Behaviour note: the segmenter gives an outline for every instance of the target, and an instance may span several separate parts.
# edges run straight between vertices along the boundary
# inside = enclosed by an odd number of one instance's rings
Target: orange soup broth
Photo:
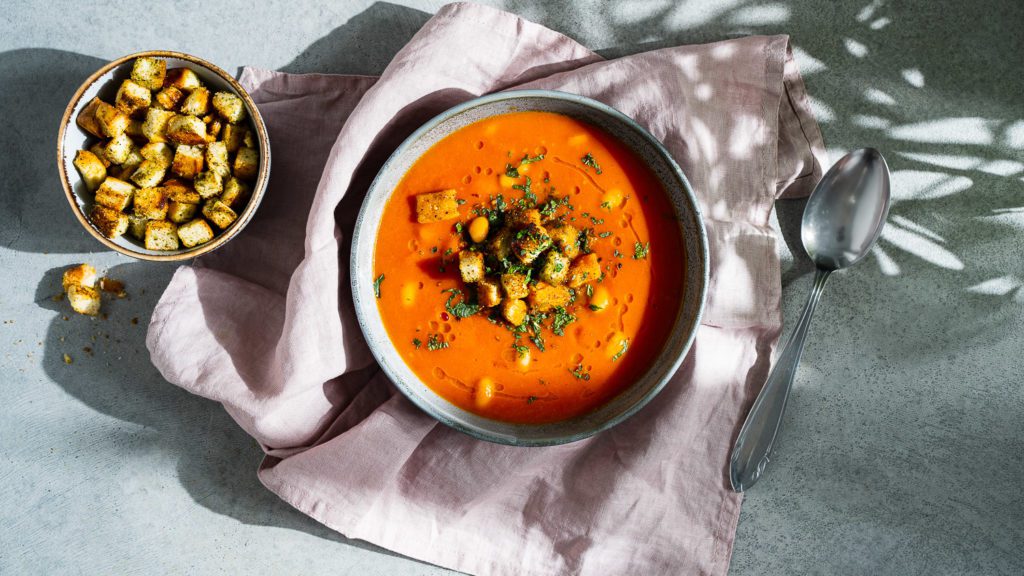
[[[602,130],[566,116],[541,112],[519,112],[494,117],[466,126],[437,143],[408,170],[385,207],[375,248],[375,277],[384,274],[378,305],[387,332],[405,362],[424,383],[450,402],[481,416],[513,423],[546,423],[570,418],[596,409],[641,377],[659,354],[676,320],[683,288],[684,255],[674,211],[658,180],[634,154]],[[492,207],[491,198],[499,194],[512,206],[524,193],[511,188],[505,175],[506,163],[517,167],[524,155],[540,155],[545,159],[519,167],[521,185],[529,175],[539,205],[551,195],[568,198],[574,210],[559,209],[575,227],[612,235],[597,239],[592,250],[600,257],[603,280],[590,286],[607,288],[611,298],[607,309],[591,311],[585,287],[578,288],[575,303],[566,309],[578,319],[566,327],[562,337],[543,330],[546,351],[541,352],[525,335],[519,343],[530,350],[525,356],[513,349],[514,337],[507,324],[488,320],[488,311],[460,320],[445,312],[446,289],[457,288],[471,294],[459,277],[457,253],[465,244],[455,232],[455,222],[469,223],[475,207]],[[415,222],[415,195],[454,188],[462,201],[459,220],[422,224]],[[431,334],[440,334],[449,347],[430,351],[426,343]],[[581,161],[588,152],[599,163],[601,174]],[[646,258],[634,259],[636,243],[650,247]]]

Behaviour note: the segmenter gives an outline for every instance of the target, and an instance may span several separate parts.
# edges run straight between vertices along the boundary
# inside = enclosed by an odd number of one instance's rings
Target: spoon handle
[[[832,271],[818,268],[816,272],[812,289],[800,319],[787,344],[772,370],[751,409],[733,447],[730,464],[730,480],[734,491],[742,492],[756,483],[764,473],[781,425],[790,390],[802,353],[810,321],[827,279]]]

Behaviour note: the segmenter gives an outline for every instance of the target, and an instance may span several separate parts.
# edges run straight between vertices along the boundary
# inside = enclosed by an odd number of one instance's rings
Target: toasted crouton
[[[550,250],[544,254],[539,275],[540,279],[550,284],[557,285],[564,284],[568,278],[571,261],[567,256],[555,250]]]
[[[94,288],[97,278],[96,270],[91,264],[83,263],[68,269],[63,273],[62,282],[63,288],[66,292],[71,285],[80,285]]]
[[[201,196],[189,185],[177,179],[169,179],[162,184],[170,200],[186,203],[197,204],[201,201]]]
[[[107,177],[101,184],[97,190],[95,196],[95,202],[97,204],[116,211],[123,211],[131,204],[135,189],[130,183],[121,180],[113,177]]]
[[[143,146],[140,150],[140,154],[144,159],[153,161],[165,168],[169,168],[174,160],[175,150],[171,146],[166,143],[150,143]]]
[[[508,213],[506,217],[506,224],[514,228],[524,228],[532,224],[537,226],[541,226],[542,222],[540,211],[536,209],[517,209]]]
[[[176,116],[174,112],[153,108],[147,110],[145,119],[142,126],[143,135],[151,142],[167,142],[166,130],[170,120]]]
[[[212,103],[215,110],[225,119],[232,124],[236,124],[245,118],[245,106],[241,99],[236,95],[226,92],[218,92],[214,94]]]
[[[202,214],[210,221],[219,228],[224,229],[231,225],[237,218],[237,214],[227,205],[215,199],[205,203],[202,209]]]
[[[513,273],[506,273],[501,276],[501,283],[507,297],[511,299],[519,299],[527,297],[529,293],[528,286],[529,277],[525,274]]]
[[[243,141],[243,147],[254,148],[256,147],[256,139],[251,130],[246,130],[244,134]]]
[[[197,87],[185,98],[180,107],[179,113],[194,116],[204,116],[208,113],[210,94],[208,89],[203,87]]]
[[[194,218],[198,210],[198,204],[194,203],[179,202],[171,199],[168,203],[167,214],[167,219],[178,224],[189,221]]]
[[[249,129],[241,125],[229,124],[223,127],[223,135],[222,140],[225,144],[229,152],[237,152],[243,145],[243,141]]]
[[[139,150],[133,144],[125,161],[121,163],[120,168],[114,175],[121,180],[130,180],[132,175],[145,159],[141,155]]]
[[[104,149],[104,155],[107,160],[113,164],[120,165],[124,163],[128,158],[131,151],[134,146],[133,142],[126,134],[122,133],[108,141]]]
[[[175,68],[167,71],[163,86],[172,86],[184,91],[189,92],[202,86],[202,82],[196,73],[192,70],[188,68]]]
[[[228,160],[228,152],[226,146],[223,142],[212,142],[207,145],[205,153],[205,160],[208,170],[215,172],[224,178],[226,178],[231,175],[231,170]]]
[[[162,251],[171,250],[177,250],[179,247],[179,238],[177,232],[177,226],[173,223],[161,220],[148,222],[146,226],[144,244],[146,249]]]
[[[132,80],[142,86],[150,90],[158,90],[163,86],[166,75],[166,61],[162,59],[145,57],[141,57],[136,59],[133,63],[131,75]]]
[[[119,136],[125,132],[129,126],[130,122],[129,116],[106,102],[99,101],[95,109],[95,117],[103,136],[112,137]]]
[[[235,176],[243,180],[251,180],[255,178],[258,172],[259,164],[259,155],[256,149],[252,148],[241,148],[237,153],[233,167],[233,172]]]
[[[146,226],[150,219],[134,214],[128,214],[128,234],[140,241],[144,240],[145,234]]]
[[[194,145],[206,144],[206,126],[201,119],[194,116],[184,115],[175,115],[168,121],[166,129],[166,138],[175,144]]]
[[[166,191],[161,187],[144,187],[136,191],[133,210],[135,215],[154,220],[160,220],[166,217],[168,210],[168,201]]]
[[[97,204],[92,209],[89,214],[89,220],[103,235],[110,239],[114,239],[122,235],[126,232],[128,225],[128,219],[127,215],[118,210]]]
[[[549,233],[555,246],[568,258],[573,259],[579,254],[579,232],[575,227],[570,224],[564,224],[559,227],[549,227]]]
[[[534,224],[530,224],[515,233],[515,238],[512,244],[512,251],[521,262],[528,265],[533,263],[551,244],[551,238],[544,227]]]
[[[182,243],[185,247],[190,248],[207,242],[212,239],[214,235],[212,230],[205,220],[199,218],[178,226],[178,235]]]
[[[528,298],[530,308],[536,312],[546,312],[558,307],[564,307],[568,305],[572,298],[572,292],[565,286],[554,286],[541,281],[537,281],[536,285],[532,286]]]
[[[201,147],[195,146],[181,145],[176,148],[171,170],[175,174],[183,178],[192,179],[203,170],[204,162],[204,153]]]
[[[105,168],[109,168],[111,163],[105,157],[105,142],[97,142],[88,148],[88,151],[92,152],[100,161],[104,166]]]
[[[504,227],[496,233],[488,244],[488,249],[493,256],[498,260],[504,260],[508,258],[512,255],[512,247],[515,236],[514,232],[509,227]]]
[[[515,326],[520,326],[525,320],[528,308],[526,303],[520,299],[506,299],[502,306],[502,315],[509,323]]]
[[[240,206],[250,193],[250,189],[248,185],[234,177],[229,177],[225,183],[223,192],[220,198],[220,201],[233,208]]]
[[[96,288],[77,284],[73,284],[67,288],[67,296],[72,309],[79,314],[94,316],[99,313],[101,302],[100,293]]]
[[[500,284],[497,280],[485,277],[480,279],[477,283],[477,295],[478,303],[482,306],[490,308],[500,304],[502,300]]]
[[[98,97],[94,97],[79,113],[76,118],[76,122],[78,126],[87,132],[97,137],[106,137],[102,129],[96,116],[96,111],[102,102]]]
[[[167,170],[159,161],[149,160],[144,160],[132,174],[131,179],[134,183],[140,187],[155,187],[164,179]]]
[[[106,177],[106,168],[102,162],[96,155],[89,151],[83,150],[78,150],[73,161],[73,164],[79,173],[88,190],[95,191],[100,185]]]
[[[130,116],[150,106],[152,97],[151,93],[149,89],[129,79],[125,79],[121,84],[115,98],[115,105],[117,109]]]
[[[218,141],[218,137],[222,128],[222,124],[221,120],[215,119],[208,123],[207,124],[207,142],[213,142]]]
[[[194,178],[194,185],[195,189],[203,199],[208,199],[219,195],[223,189],[223,179],[218,173],[207,170],[200,173]]]
[[[601,274],[599,259],[596,253],[589,253],[575,259],[569,269],[569,276],[567,285],[572,288],[576,288],[597,280]]]
[[[175,111],[182,100],[185,96],[184,92],[173,86],[169,86],[162,89],[156,94],[153,105],[164,110]]]
[[[453,189],[416,195],[416,214],[418,223],[429,223],[459,218],[458,204],[456,196],[457,192]],[[241,156],[244,148],[237,153]],[[238,162],[236,157],[236,176]]]
[[[144,140],[145,136],[142,130],[142,120],[136,119],[131,119],[125,133],[134,140]]]
[[[484,278],[485,270],[483,253],[468,250],[464,250],[459,253],[459,269],[462,280],[466,283],[474,283],[479,281]]]

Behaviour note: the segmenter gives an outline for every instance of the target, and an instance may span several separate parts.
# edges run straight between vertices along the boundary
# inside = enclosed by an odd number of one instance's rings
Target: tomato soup
[[[462,128],[437,143],[412,165],[392,194],[382,216],[374,254],[375,289],[384,326],[404,361],[423,382],[447,400],[478,415],[512,423],[545,423],[571,418],[598,408],[642,376],[662,350],[676,319],[683,290],[684,254],[675,213],[658,180],[638,157],[601,129],[567,116],[543,112],[519,112],[495,116]]]

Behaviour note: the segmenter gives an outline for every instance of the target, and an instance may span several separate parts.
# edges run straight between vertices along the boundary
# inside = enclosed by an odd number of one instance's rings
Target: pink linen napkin
[[[292,75],[248,68],[241,75],[266,120],[274,153],[270,187],[255,219],[237,239],[191,266],[179,268],[153,314],[146,342],[154,363],[168,381],[220,403],[267,451],[259,479],[283,499],[336,531],[439,565],[475,574],[725,574],[742,498],[728,489],[727,455],[743,415],[764,379],[780,329],[780,268],[768,219],[776,197],[806,195],[821,176],[824,148],[785,36],[741,38],[709,45],[676,47],[605,61],[573,40],[508,13],[467,3],[442,8],[395,58],[381,77]],[[354,220],[369,182],[392,149],[424,120],[457,103],[490,92],[522,87],[557,89],[596,98],[634,118],[666,145],[689,177],[704,211],[710,241],[711,281],[707,309],[694,346],[671,383],[646,409],[616,428],[575,444],[548,448],[514,448],[478,441],[438,424],[398,393],[375,365],[357,325],[348,288],[348,248]]]

